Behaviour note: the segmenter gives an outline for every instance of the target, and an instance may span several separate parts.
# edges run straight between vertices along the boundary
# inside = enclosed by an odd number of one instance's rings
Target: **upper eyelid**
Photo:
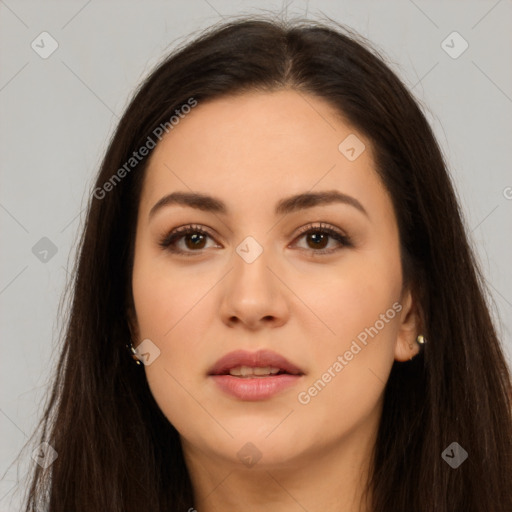
[[[324,221],[317,221],[298,228],[298,232],[297,235],[301,235],[306,233],[311,230],[320,230],[333,231],[342,236],[348,237],[344,230]]]

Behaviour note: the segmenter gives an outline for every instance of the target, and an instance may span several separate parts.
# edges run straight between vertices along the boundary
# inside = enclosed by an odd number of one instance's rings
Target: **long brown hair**
[[[72,284],[73,293],[54,384],[39,426],[39,440],[48,442],[59,455],[47,470],[35,465],[26,497],[26,511],[77,512],[184,511],[194,506],[193,493],[177,432],[161,412],[150,392],[144,372],[131,360],[125,346],[130,340],[127,311],[132,303],[131,278],[137,210],[148,157],[128,169],[126,164],[138,149],[192,97],[197,103],[249,90],[272,91],[287,88],[324,98],[372,143],[377,171],[392,198],[400,233],[404,280],[410,284],[421,308],[427,344],[419,355],[407,363],[395,362],[385,389],[384,406],[368,484],[374,512],[512,512],[512,398],[510,374],[490,316],[483,278],[468,242],[462,217],[440,148],[416,101],[369,42],[341,25],[308,21],[278,22],[269,18],[236,19],[210,29],[170,54],[143,82],[127,108],[108,147],[90,199]],[[468,452],[468,459],[454,470],[440,455],[454,441]]]

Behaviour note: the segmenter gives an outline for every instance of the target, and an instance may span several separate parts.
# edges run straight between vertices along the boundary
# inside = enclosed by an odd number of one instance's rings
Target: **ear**
[[[400,324],[398,328],[398,332],[395,347],[395,360],[403,362],[408,361],[418,354],[420,348],[416,340],[417,336],[421,333],[421,319],[420,308],[411,291],[407,290],[403,295],[401,302],[402,308],[400,316]]]

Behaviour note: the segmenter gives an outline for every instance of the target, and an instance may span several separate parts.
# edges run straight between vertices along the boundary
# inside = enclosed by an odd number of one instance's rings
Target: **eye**
[[[181,254],[189,256],[193,255],[194,252],[199,252],[208,247],[205,247],[205,242],[208,238],[212,238],[209,233],[199,226],[193,225],[188,225],[175,229],[161,239],[159,243],[160,246],[173,253]],[[179,247],[179,242],[183,241],[185,244],[185,249]]]
[[[209,247],[205,246],[208,238],[214,239],[209,233],[199,226],[195,225],[188,225],[176,229],[167,234],[159,241],[159,245],[163,248],[173,253],[191,256]],[[311,243],[313,247],[301,248],[299,249],[310,252],[314,254],[328,254],[339,250],[343,247],[351,247],[352,245],[350,238],[334,228],[320,222],[319,226],[305,226],[299,230],[299,235],[296,240],[306,237],[306,243]],[[330,238],[338,242],[338,246],[333,248],[326,248]],[[182,241],[185,247],[179,246]]]
[[[313,244],[308,247],[300,249],[312,252],[314,254],[327,254],[335,252],[339,250],[343,247],[350,247],[353,245],[350,238],[336,229],[321,222],[318,226],[305,226],[298,231],[301,233],[298,239],[305,238],[307,244]],[[326,248],[329,242],[329,238],[334,239],[338,244],[338,246],[333,248]]]

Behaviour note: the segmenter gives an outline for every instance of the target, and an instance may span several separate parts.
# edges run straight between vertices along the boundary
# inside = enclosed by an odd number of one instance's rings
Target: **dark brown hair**
[[[421,309],[427,344],[418,356],[408,363],[395,362],[385,389],[384,405],[368,487],[374,512],[512,512],[512,399],[510,375],[489,312],[484,282],[466,235],[463,220],[440,148],[419,106],[379,53],[366,40],[339,24],[304,21],[287,22],[252,18],[232,21],[212,28],[173,52],[144,80],[125,112],[110,143],[96,181],[95,190],[104,186],[156,129],[192,98],[200,102],[246,91],[272,91],[288,88],[326,100],[372,143],[376,168],[393,201],[400,234],[404,278]],[[144,159],[103,195],[91,194],[72,285],[73,295],[54,384],[41,421],[39,438],[55,447],[59,457],[45,470],[35,464],[26,499],[26,511],[77,512],[184,511],[194,506],[193,493],[176,430],[163,415],[151,394],[143,371],[131,360],[125,346],[130,340],[127,311],[132,303],[131,278],[137,210],[148,157]],[[442,459],[441,452],[455,440],[470,454],[467,460],[455,470]]]

